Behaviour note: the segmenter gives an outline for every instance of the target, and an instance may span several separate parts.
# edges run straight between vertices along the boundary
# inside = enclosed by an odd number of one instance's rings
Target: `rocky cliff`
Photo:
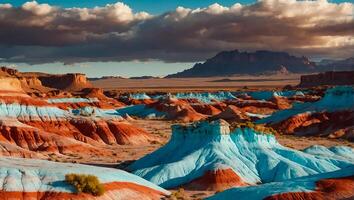
[[[354,85],[354,71],[336,71],[338,72],[333,71],[329,71],[329,72],[322,73],[310,75],[305,75],[301,76],[301,81],[299,86],[302,87],[310,87],[324,85]]]
[[[23,89],[27,89],[36,88],[41,90],[45,87],[58,89],[62,90],[77,91],[81,90],[85,88],[93,87],[92,86],[84,74],[77,73],[61,74],[50,74],[35,72],[20,72],[15,69],[4,66],[0,68],[0,77],[11,77],[19,79],[22,85]]]
[[[66,90],[80,90],[84,88],[91,87],[91,85],[87,80],[86,76],[84,74],[74,73],[69,73],[71,74],[57,75],[51,75],[41,76],[37,77],[41,80],[43,86],[54,88]]]

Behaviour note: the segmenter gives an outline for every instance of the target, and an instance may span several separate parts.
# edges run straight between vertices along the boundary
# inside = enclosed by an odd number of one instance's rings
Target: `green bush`
[[[74,186],[76,189],[77,193],[82,193],[80,192],[91,194],[95,196],[101,196],[105,191],[104,187],[103,186],[99,181],[97,177],[92,175],[78,174],[67,174],[65,177],[65,181],[70,184]]]

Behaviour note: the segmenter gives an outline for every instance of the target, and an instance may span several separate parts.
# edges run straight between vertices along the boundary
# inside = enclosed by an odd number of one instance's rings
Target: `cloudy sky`
[[[278,0],[266,0],[254,1],[246,0],[238,1],[181,0],[177,1],[155,0],[129,0],[117,2],[110,0],[60,0],[27,1],[17,0],[0,0],[0,64],[11,65],[23,71],[40,71],[56,73],[73,72],[82,72],[91,77],[107,75],[137,76],[146,75],[155,75],[160,76],[179,71],[191,67],[195,62],[202,61],[220,51],[236,49],[247,51],[262,50],[286,51],[296,55],[304,55],[316,60],[323,58],[341,59],[354,55],[354,4],[340,0],[335,1],[318,0],[314,1]]]

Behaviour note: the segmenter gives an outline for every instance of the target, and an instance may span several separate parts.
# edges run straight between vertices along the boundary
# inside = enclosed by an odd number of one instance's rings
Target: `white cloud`
[[[18,55],[27,55],[21,60],[27,62],[43,62],[62,61],[66,62],[101,61],[139,60],[156,59],[170,62],[181,61],[197,61],[205,58],[219,51],[232,49],[251,50],[266,49],[315,56],[346,57],[354,54],[354,3],[331,3],[325,0],[311,1],[281,0],[261,0],[255,3],[247,5],[235,4],[229,7],[216,4],[203,8],[193,9],[180,7],[162,14],[154,16],[144,12],[135,12],[126,4],[119,2],[100,7],[90,8],[64,8],[54,7],[47,4],[39,4],[35,1],[24,3],[20,9],[13,7],[9,4],[0,4],[0,28],[4,31],[0,31],[0,52],[6,52],[3,57],[8,58]]]
[[[22,9],[28,11],[32,12],[37,15],[44,15],[49,14],[52,10],[53,9],[50,5],[46,4],[39,4],[35,1],[30,1],[32,2],[27,2],[22,5]]]

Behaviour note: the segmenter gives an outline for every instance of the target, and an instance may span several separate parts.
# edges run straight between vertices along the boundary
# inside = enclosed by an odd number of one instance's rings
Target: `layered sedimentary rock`
[[[91,85],[84,74],[66,74],[62,75],[46,75],[37,77],[41,80],[43,86],[60,89],[65,90],[80,90],[84,88],[92,87]]]
[[[129,199],[159,199],[169,194],[169,192],[139,177],[118,169],[98,167],[76,164],[58,163],[47,161],[30,159],[16,158],[8,158],[0,157],[0,199],[36,200],[71,199],[98,199],[102,200]],[[70,173],[81,174],[88,174],[96,176],[103,185],[105,191],[102,196],[96,197],[92,195],[84,193],[77,194],[76,190],[72,186],[65,182],[65,175]]]
[[[301,81],[299,86],[302,87],[310,87],[326,85],[354,85],[354,71],[329,71],[327,72],[310,75],[305,75],[301,76]]]
[[[43,99],[31,97],[25,94],[18,79],[9,77],[11,78],[2,78],[0,83],[2,88],[7,89],[0,92],[0,154],[5,155],[13,155],[27,157],[33,157],[31,152],[42,153],[48,153],[49,152],[66,154],[78,152],[83,153],[95,152],[99,153],[105,151],[102,145],[121,144],[150,144],[150,142],[156,141],[156,138],[145,131],[130,124],[126,121],[117,113],[115,109],[103,109],[94,105],[99,105],[100,99],[76,98],[60,98],[43,100]],[[75,104],[78,108],[73,108]]]
[[[215,103],[214,105],[212,104],[205,104],[201,103],[201,104],[196,103],[198,104],[193,104],[191,105],[193,109],[199,113],[206,115],[216,115],[220,113],[221,111],[220,109],[216,108]],[[220,107],[220,104],[219,105]]]
[[[212,116],[212,119],[219,119],[230,120],[238,122],[247,121],[245,120],[250,120],[250,117],[244,111],[237,107],[233,105],[229,105],[225,110],[220,113],[216,115]]]
[[[277,200],[290,199],[295,200],[308,199],[319,200],[342,199],[353,199],[354,195],[354,167],[348,167],[337,171],[302,177],[294,180],[289,180],[280,182],[268,183],[255,186],[235,188],[230,189],[217,194],[207,199],[210,200],[217,200],[232,199],[236,197],[241,200],[257,200],[261,199],[270,200]]]
[[[307,113],[299,114],[291,117],[279,123],[273,125],[273,127],[280,131],[284,134],[293,134],[301,136],[325,136],[331,138],[339,138],[346,139],[350,141],[354,141],[354,134],[353,130],[354,122],[354,111],[341,111],[337,112],[329,112]]]
[[[191,188],[196,187],[209,188],[221,188],[234,187],[264,183],[286,181],[300,177],[314,175],[343,169],[354,166],[353,148],[345,147],[321,148],[325,155],[318,154],[321,151],[299,151],[287,148],[279,144],[273,135],[261,133],[249,128],[240,128],[230,131],[228,123],[222,120],[210,122],[203,121],[195,123],[188,126],[176,125],[172,126],[173,133],[171,139],[167,144],[156,151],[138,160],[128,167],[133,173],[142,177],[147,180],[166,188],[172,188],[186,185]],[[194,187],[192,183],[197,183]]]
[[[36,89],[42,91],[46,91],[54,88],[57,89],[71,91],[78,91],[84,88],[92,87],[91,83],[86,78],[85,74],[74,73],[64,74],[50,74],[35,72],[20,72],[15,69],[10,68],[6,67],[0,67],[0,77],[11,77],[19,79],[21,81],[22,85],[25,89]]]
[[[0,95],[3,96],[27,96],[22,88],[21,83],[17,78],[7,77],[0,77]]]
[[[32,151],[58,152],[63,153],[74,152],[79,150],[84,151],[90,151],[97,150],[96,146],[101,146],[98,144],[148,144],[156,139],[145,131],[139,128],[133,126],[119,118],[106,119],[101,117],[91,116],[74,116],[67,111],[55,107],[41,106],[27,106],[15,104],[1,104],[0,110],[1,116],[1,124],[0,128],[1,134],[0,140],[7,143]]]
[[[145,104],[141,104],[125,107],[117,110],[119,114],[124,115],[129,114],[127,115],[134,116],[144,118],[161,118],[173,120],[180,120],[186,122],[193,121],[197,121],[201,119],[206,118],[206,116],[194,110],[192,106],[188,102],[181,100],[169,97],[165,98],[162,98],[158,100],[151,103]]]
[[[354,98],[354,91],[352,87],[348,86],[338,86],[327,90],[323,98],[315,102],[297,103],[292,108],[278,111],[266,118],[257,121],[257,123],[266,123],[286,134],[309,135],[316,135],[343,138],[351,140],[353,139],[353,132],[343,130],[343,133],[340,133],[342,129],[353,126]]]

